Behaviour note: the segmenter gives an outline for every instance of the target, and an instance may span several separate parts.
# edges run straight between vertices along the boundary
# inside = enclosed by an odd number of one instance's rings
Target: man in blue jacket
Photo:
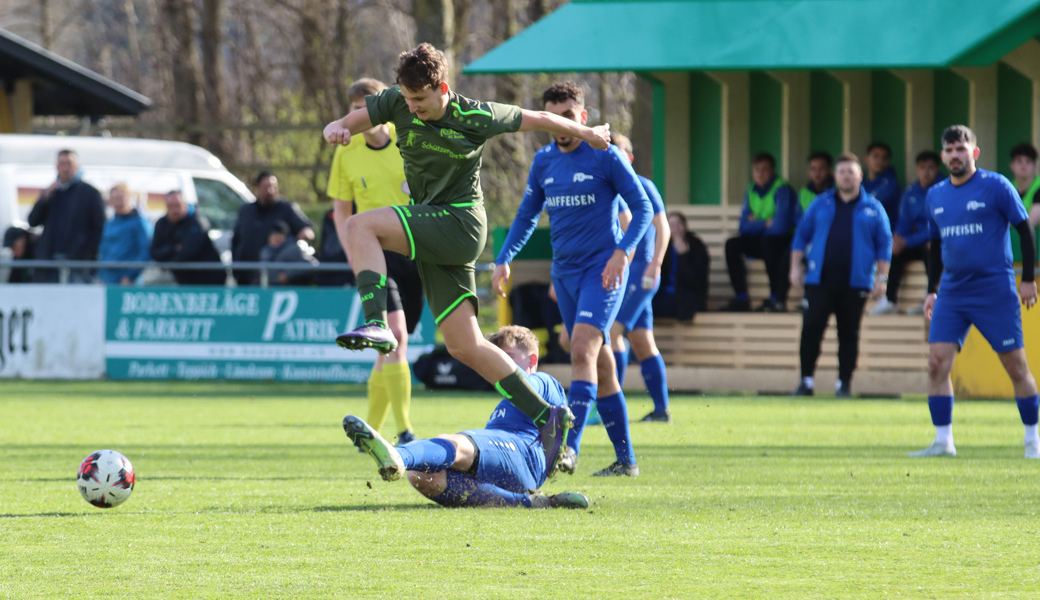
[[[791,187],[776,172],[776,160],[771,154],[763,152],[754,156],[752,163],[752,182],[745,194],[739,227],[739,236],[728,239],[725,245],[727,267],[736,297],[722,310],[730,312],[746,312],[752,310],[748,292],[746,258],[756,258],[764,260],[770,284],[770,296],[756,310],[760,312],[785,312],[788,289],[786,274],[792,233],[794,228],[797,200]]]
[[[813,377],[823,336],[831,313],[836,316],[838,335],[839,379],[837,383],[837,396],[851,397],[851,378],[857,361],[859,329],[864,306],[868,297],[879,298],[885,294],[891,257],[892,237],[887,216],[881,203],[862,188],[863,175],[857,156],[843,153],[836,163],[836,190],[830,190],[815,199],[798,225],[792,244],[790,276],[791,285],[802,286],[801,263],[808,247],[808,272],[805,278],[804,310],[800,349],[802,379],[794,395],[812,395],[814,391]]]
[[[897,298],[899,289],[906,267],[912,261],[921,260],[927,268],[929,244],[928,214],[924,203],[929,189],[944,178],[939,169],[941,160],[939,155],[933,151],[923,151],[916,157],[917,180],[906,189],[899,203],[899,218],[893,225],[893,239],[891,267],[886,297],[882,298],[870,312],[871,315],[898,314]],[[920,314],[924,311],[920,306],[908,310],[908,314]]]
[[[125,261],[149,261],[153,226],[146,218],[139,214],[130,195],[130,191],[126,183],[119,183],[110,190],[108,202],[114,211],[113,219],[105,223],[99,250],[99,260],[104,262]],[[130,285],[138,282],[142,269],[99,269],[98,278],[107,285]]]
[[[862,184],[866,192],[876,198],[885,209],[890,225],[894,225],[898,219],[901,193],[895,169],[891,166],[892,152],[891,148],[886,142],[874,141],[868,147],[865,161],[867,169],[867,177]]]

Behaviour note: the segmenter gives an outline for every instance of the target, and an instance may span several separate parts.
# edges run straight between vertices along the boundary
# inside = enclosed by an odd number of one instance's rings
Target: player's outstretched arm
[[[346,145],[350,143],[352,135],[358,134],[371,129],[373,125],[370,119],[367,107],[353,111],[341,119],[329,123],[324,129],[323,134],[325,139],[328,143],[335,144]]]
[[[608,148],[610,144],[609,124],[592,127],[588,127],[576,122],[545,111],[532,111],[524,109],[522,113],[522,121],[518,132],[541,131],[546,131],[557,135],[575,137],[587,142],[596,149],[603,150]]]

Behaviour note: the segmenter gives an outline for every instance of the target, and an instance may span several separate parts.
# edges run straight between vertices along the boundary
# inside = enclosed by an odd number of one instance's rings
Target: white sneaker
[[[869,311],[868,315],[873,316],[898,314],[898,306],[890,302],[886,297],[882,297],[877,303],[874,308]]]
[[[1040,443],[1034,442],[1030,443],[1026,443],[1024,457],[1027,459],[1040,459]]]
[[[920,451],[908,453],[908,457],[952,457],[956,456],[956,451],[954,446],[952,443],[948,445],[938,442],[933,442],[930,446]]]
[[[909,315],[924,315],[924,302],[923,304],[907,309],[906,314]]]

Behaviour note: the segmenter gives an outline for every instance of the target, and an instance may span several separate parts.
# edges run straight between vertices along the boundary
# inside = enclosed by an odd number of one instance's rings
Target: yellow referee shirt
[[[379,207],[410,204],[410,194],[404,171],[403,161],[396,145],[397,139],[396,130],[392,122],[389,126],[390,143],[379,151],[368,147],[362,134],[354,135],[348,145],[336,147],[326,193],[332,198],[356,203],[358,213]]]

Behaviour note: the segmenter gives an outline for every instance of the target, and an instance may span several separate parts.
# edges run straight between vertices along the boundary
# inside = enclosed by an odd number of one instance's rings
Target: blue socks
[[[631,443],[627,405],[622,391],[608,396],[597,399],[598,409],[602,417],[608,436],[614,447],[616,455],[618,461],[624,464],[636,464],[634,450]]]
[[[592,406],[596,399],[598,384],[577,380],[572,382],[568,394],[568,404],[575,417],[574,427],[568,435],[567,444],[576,453],[580,453],[580,441]]]
[[[748,301],[749,297],[748,293],[738,293],[735,295],[735,299],[739,301]]]
[[[658,354],[640,362],[641,371],[647,390],[653,401],[655,412],[662,412],[668,409],[669,401],[665,364],[660,354]]]
[[[1037,425],[1040,420],[1040,394],[1024,398],[1016,398],[1017,403],[1021,418],[1023,424],[1028,426]]]
[[[937,426],[947,426],[952,424],[952,412],[954,404],[954,396],[928,396],[928,403],[933,425]]]
[[[629,354],[627,350],[621,352],[615,351],[613,354],[615,359],[619,384],[623,387],[628,366],[629,360]]]
[[[406,470],[412,470],[430,473],[444,471],[454,464],[456,457],[456,448],[451,442],[441,439],[431,439],[429,440],[420,440],[403,445],[397,449],[403,460]]]
[[[512,492],[483,481],[477,480],[472,476],[450,470],[446,472],[447,486],[444,492],[430,499],[442,505],[450,507],[469,506],[518,506],[531,507],[531,501],[529,495]]]

